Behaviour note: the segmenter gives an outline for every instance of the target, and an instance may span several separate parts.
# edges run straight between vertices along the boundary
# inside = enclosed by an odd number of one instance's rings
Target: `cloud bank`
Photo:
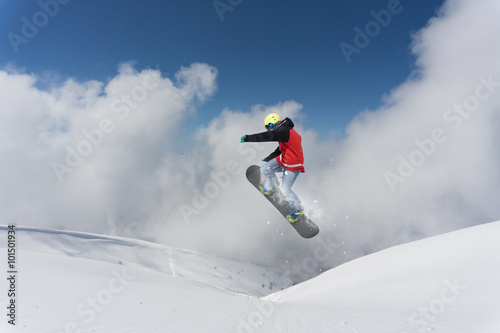
[[[205,64],[195,64],[179,70],[174,81],[163,77],[158,70],[145,70],[138,72],[128,63],[120,66],[118,74],[106,84],[94,81],[80,83],[72,79],[45,89],[37,88],[37,76],[4,71],[0,73],[1,95],[1,132],[3,137],[1,150],[2,198],[2,223],[12,223],[69,228],[97,232],[110,232],[116,223],[130,225],[141,222],[149,213],[158,189],[156,174],[167,152],[174,146],[180,124],[193,115],[195,105],[211,96],[216,88],[216,69]]]
[[[250,111],[224,110],[209,123],[197,130],[193,147],[186,151],[180,149],[179,132],[199,105],[215,94],[217,70],[209,65],[197,63],[181,68],[171,80],[156,70],[137,71],[131,64],[122,64],[117,75],[108,82],[78,82],[71,79],[44,89],[38,87],[36,76],[5,70],[0,72],[0,180],[0,223],[68,229],[136,237],[194,249],[243,261],[250,261],[280,268],[298,281],[345,261],[389,246],[476,224],[497,220],[500,215],[500,141],[498,128],[500,104],[500,45],[496,42],[500,24],[500,6],[493,0],[478,3],[462,0],[449,0],[424,28],[414,34],[411,48],[416,60],[415,70],[405,82],[386,95],[379,109],[362,111],[349,125],[346,138],[339,141],[319,141],[314,130],[301,126],[308,112],[294,100],[270,106],[256,105]],[[243,174],[248,165],[257,164],[275,148],[276,144],[239,144],[241,135],[262,131],[262,120],[270,111],[291,117],[303,139],[307,172],[298,178],[295,188],[308,213],[320,227],[322,233],[312,240],[302,240],[247,182]]]

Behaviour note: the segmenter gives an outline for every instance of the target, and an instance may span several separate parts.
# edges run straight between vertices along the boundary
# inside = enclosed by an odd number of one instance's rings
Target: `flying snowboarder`
[[[284,198],[289,202],[290,212],[285,218],[291,223],[297,222],[304,214],[304,209],[298,197],[291,189],[299,174],[305,172],[303,152],[301,142],[301,137],[294,129],[294,122],[289,118],[281,119],[279,115],[275,113],[271,113],[265,117],[264,125],[267,131],[250,135],[245,135],[241,137],[241,142],[261,142],[276,141],[280,144],[277,149],[263,160],[265,163],[260,167],[260,171],[265,178],[265,183],[258,188],[266,196],[270,195],[278,189],[279,183],[275,174],[279,172],[283,172],[282,184],[280,188]]]

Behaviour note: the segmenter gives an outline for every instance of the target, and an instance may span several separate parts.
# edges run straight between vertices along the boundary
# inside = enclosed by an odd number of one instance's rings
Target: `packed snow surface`
[[[2,332],[271,332],[381,332],[500,333],[500,222],[494,222],[398,246],[354,260],[330,270],[311,280],[292,286],[289,280],[266,268],[210,256],[195,252],[136,240],[83,233],[20,227],[15,227],[16,271],[15,297],[8,296],[10,281],[4,278],[0,300],[4,313],[0,326]],[[5,274],[9,277],[7,263],[8,227],[3,225],[0,229],[0,250],[5,253]],[[14,300],[15,304],[15,326],[9,323],[9,305]]]

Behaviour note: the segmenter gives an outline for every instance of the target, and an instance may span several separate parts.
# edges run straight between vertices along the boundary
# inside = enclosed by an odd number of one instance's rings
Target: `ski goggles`
[[[274,123],[274,124],[272,123],[265,125],[265,127],[268,131],[273,129],[280,123],[278,122]]]

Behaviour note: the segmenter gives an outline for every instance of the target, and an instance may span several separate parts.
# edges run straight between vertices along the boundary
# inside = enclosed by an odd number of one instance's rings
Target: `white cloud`
[[[479,4],[469,1],[448,1],[439,17],[432,19],[427,26],[416,34],[413,49],[417,58],[418,70],[407,82],[396,88],[386,98],[386,103],[377,110],[360,114],[348,127],[348,137],[341,145],[337,165],[326,173],[336,179],[328,189],[324,188],[321,197],[329,199],[335,207],[351,217],[344,229],[365,230],[367,234],[353,235],[352,240],[359,249],[364,246],[368,249],[380,248],[400,242],[498,218],[500,211],[497,201],[500,194],[499,160],[500,154],[498,127],[500,100],[500,45],[494,42],[496,33],[500,29],[499,10],[495,0]],[[399,167],[403,175],[391,187],[383,175],[388,171],[400,177]]]
[[[154,70],[137,71],[129,64],[122,64],[118,75],[105,85],[100,82],[79,83],[69,79],[61,85],[45,91],[36,88],[36,76],[2,71],[0,75],[1,95],[1,121],[2,143],[0,170],[2,177],[2,223],[59,227],[102,232],[109,231],[107,221],[120,221],[124,226],[138,224],[147,216],[153,202],[157,168],[161,165],[168,143],[175,140],[176,130],[185,119],[190,116],[194,97],[203,100],[215,90],[216,70],[206,64],[194,64],[189,68],[182,69],[183,82],[173,82]]]

